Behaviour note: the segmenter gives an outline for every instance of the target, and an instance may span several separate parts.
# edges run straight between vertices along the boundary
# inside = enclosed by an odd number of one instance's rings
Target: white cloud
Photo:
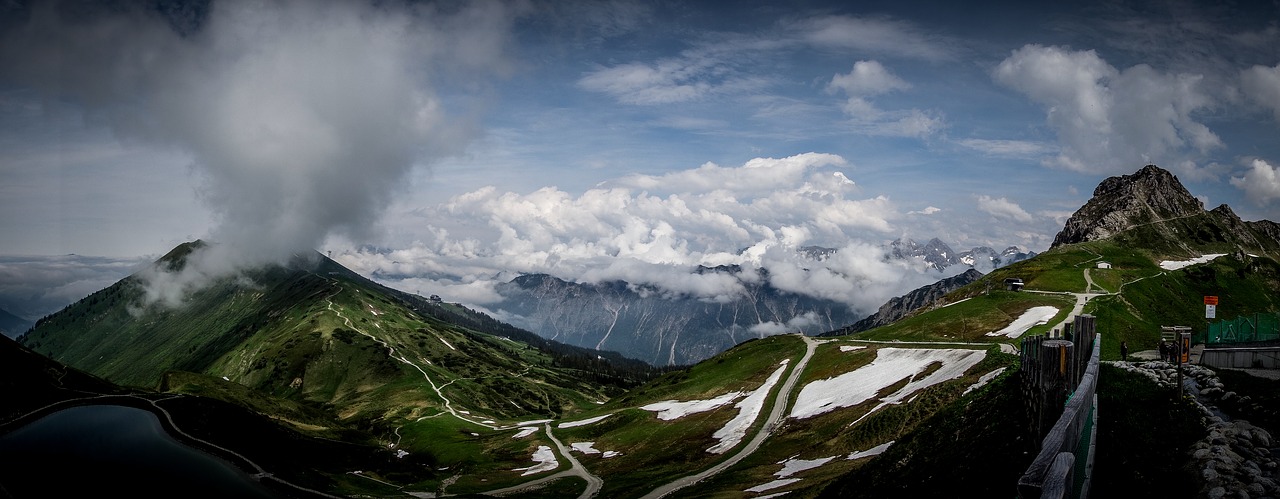
[[[1254,203],[1260,206],[1265,206],[1280,199],[1280,169],[1261,159],[1253,159],[1250,163],[1250,169],[1241,177],[1231,177],[1230,184],[1244,191],[1247,198]]]
[[[1015,51],[994,70],[993,77],[1000,83],[1023,93],[1046,108],[1048,125],[1058,134],[1060,150],[1047,164],[1083,172],[1099,173],[1126,172],[1141,164],[1158,163],[1176,166],[1188,174],[1196,174],[1195,163],[1187,159],[1224,145],[1219,137],[1192,115],[1212,107],[1213,101],[1199,85],[1204,76],[1197,74],[1165,74],[1143,64],[1121,71],[1113,67],[1092,51],[1074,51],[1059,47],[1048,47],[1031,44]]]
[[[851,96],[867,96],[881,94],[896,90],[909,89],[911,85],[890,72],[879,62],[872,60],[870,61],[859,61],[855,63],[853,69],[847,74],[836,74],[828,86],[828,91],[840,90]]]
[[[981,195],[977,197],[978,209],[995,217],[1023,222],[1030,222],[1033,218],[1031,214],[1026,211],[1017,204],[1003,197],[999,198],[995,198],[985,195]]]
[[[1013,140],[967,139],[956,141],[961,146],[978,151],[991,156],[1018,158],[1036,158],[1054,152],[1056,149],[1050,145],[1040,142]]]
[[[33,9],[28,23],[8,29],[0,45],[0,72],[4,79],[80,105],[92,119],[109,124],[119,137],[189,154],[192,161],[174,166],[182,171],[192,166],[200,179],[199,197],[218,219],[208,238],[220,242],[194,254],[184,276],[152,275],[153,282],[170,284],[149,295],[171,301],[210,278],[255,265],[288,261],[295,253],[311,251],[333,234],[365,239],[413,168],[462,152],[474,133],[473,118],[451,106],[453,95],[426,80],[434,66],[447,66],[460,77],[475,76],[470,86],[480,87],[488,77],[512,67],[504,51],[516,11],[501,3],[475,3],[444,11],[425,6],[287,0],[274,2],[214,2],[196,31],[185,36],[157,13],[131,5],[74,18],[63,17],[64,10],[48,2]]]
[[[609,94],[624,103],[646,105],[684,102],[698,99],[712,90],[712,85],[708,82],[699,80],[703,68],[680,60],[666,60],[653,65],[638,63],[624,64],[597,70],[583,77],[578,83],[583,89]]]
[[[519,273],[545,273],[576,282],[622,281],[655,287],[660,294],[692,296],[711,302],[726,302],[743,295],[746,283],[760,278],[752,269],[767,269],[769,282],[778,289],[844,302],[865,311],[876,308],[887,299],[939,278],[915,261],[886,261],[880,242],[895,232],[894,222],[903,217],[886,196],[862,196],[858,185],[841,171],[848,163],[839,156],[809,153],[785,158],[757,158],[738,166],[707,165],[660,175],[630,175],[575,194],[551,186],[524,194],[485,188],[455,196],[435,206],[420,208],[403,223],[430,229],[418,240],[396,251],[339,250],[338,260],[362,273],[403,289],[439,294],[448,299],[488,305],[500,300],[491,283],[508,281]],[[798,249],[811,244],[840,250],[820,262],[806,258]],[[699,266],[710,266],[737,265],[746,269],[742,273],[693,272]]]
[[[940,60],[952,57],[954,47],[941,37],[925,31],[910,23],[886,18],[867,18],[835,15],[806,18],[789,23],[788,27],[799,34],[802,39],[815,46],[863,52],[874,54],[930,60]]]
[[[828,92],[844,92],[849,98],[839,106],[849,118],[848,126],[856,133],[881,136],[924,137],[935,133],[944,127],[944,122],[936,113],[913,109],[886,111],[880,109],[870,101],[870,97],[898,90],[910,89],[911,85],[890,72],[877,61],[857,61],[849,74],[836,74],[827,87]]]
[[[907,214],[931,215],[943,210],[939,208],[933,206],[929,206],[921,210],[911,211]]]
[[[1255,101],[1272,110],[1277,120],[1280,120],[1280,65],[1269,67],[1256,65],[1241,72],[1241,82],[1243,92]]]

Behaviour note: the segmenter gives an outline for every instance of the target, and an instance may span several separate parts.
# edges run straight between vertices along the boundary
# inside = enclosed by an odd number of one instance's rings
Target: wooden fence
[[[1039,453],[1018,482],[1018,496],[1024,499],[1078,497],[1087,497],[1092,466],[1098,368],[1100,353],[1100,336],[1096,331],[1096,319],[1090,315],[1079,315],[1060,335],[1023,338],[1021,364],[1021,387],[1027,412],[1028,434],[1041,442]]]

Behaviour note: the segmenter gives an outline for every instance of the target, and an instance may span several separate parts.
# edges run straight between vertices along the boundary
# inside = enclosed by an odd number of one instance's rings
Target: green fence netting
[[[1280,339],[1280,315],[1273,313],[1260,313],[1242,316],[1230,320],[1226,320],[1210,323],[1208,332],[1205,339],[1205,343],[1210,345],[1217,344],[1254,342],[1276,340]]]

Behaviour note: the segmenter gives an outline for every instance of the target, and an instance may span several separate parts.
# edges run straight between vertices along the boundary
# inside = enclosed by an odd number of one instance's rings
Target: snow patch
[[[1171,261],[1169,260],[1161,261],[1159,265],[1163,270],[1178,270],[1193,265],[1206,263],[1226,254],[1208,254],[1200,257],[1188,260],[1178,261]]]
[[[516,426],[524,426],[537,425],[554,421],[551,419],[542,419],[540,420],[536,420],[520,422],[516,423]]]
[[[832,456],[809,460],[792,458],[776,463],[782,464],[783,468],[779,471],[773,474],[780,478],[786,478],[798,472],[819,467],[836,458],[838,456]]]
[[[577,442],[569,444],[572,449],[584,454],[601,454],[601,452],[593,447],[594,442]]]
[[[762,492],[794,483],[801,480],[797,478],[790,478],[788,479],[781,479],[746,489],[744,490],[747,492]]]
[[[878,455],[882,453],[890,447],[895,441],[890,441],[885,443],[864,451],[856,451],[848,455],[846,459],[851,460],[859,459],[865,457],[870,457]]]
[[[604,451],[602,455],[602,458],[609,458],[614,457],[621,454],[619,452],[610,450],[612,451]]]
[[[729,450],[741,442],[750,426],[759,415],[772,388],[780,379],[786,368],[785,362],[783,366],[778,367],[762,385],[735,405],[740,410],[736,416],[713,434],[714,438],[718,439],[719,443],[707,449],[707,452],[719,454]]]
[[[880,348],[873,362],[856,370],[830,378],[811,382],[802,388],[793,407],[790,417],[801,419],[819,415],[839,408],[854,406],[872,399],[879,391],[905,378],[912,378],[905,386],[883,399],[881,405],[900,402],[919,390],[960,376],[966,371],[985,357],[986,352],[982,350],[952,349],[920,349]],[[934,362],[941,362],[943,367],[921,379],[916,377]]]
[[[450,344],[445,340],[437,334],[435,336],[444,344],[452,350],[456,351],[457,349]]]
[[[522,476],[548,471],[556,469],[559,465],[554,453],[549,446],[539,446],[532,456],[532,460],[537,464],[533,466],[525,468],[518,468],[512,471],[523,471]]]
[[[962,396],[967,394],[983,386],[1002,373],[1006,370],[1006,367],[1002,367],[980,377],[978,381],[966,389],[962,394]]]
[[[858,350],[867,348],[867,346],[861,345],[857,346],[845,345],[841,345],[839,348],[841,352],[846,352]]]
[[[737,391],[727,393],[712,399],[683,401],[669,400],[657,402],[640,407],[640,409],[657,412],[657,417],[662,420],[674,420],[686,415],[712,410],[731,402],[742,396],[744,392]]]
[[[538,431],[538,429],[535,425],[530,427],[524,427],[511,438],[517,439],[524,438]]]
[[[579,421],[561,423],[556,427],[561,428],[569,428],[587,425],[595,423],[612,416],[612,413]]]
[[[1037,306],[1030,309],[1023,313],[1020,317],[1004,328],[998,331],[986,333],[987,336],[1006,336],[1010,338],[1017,338],[1034,326],[1048,323],[1058,312],[1058,308],[1051,306]]]

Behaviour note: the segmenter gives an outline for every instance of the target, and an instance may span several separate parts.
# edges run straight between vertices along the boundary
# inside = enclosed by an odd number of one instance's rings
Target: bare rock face
[[[1203,204],[1188,191],[1173,174],[1154,165],[1148,165],[1132,175],[1110,177],[1099,184],[1089,202],[1075,212],[1055,238],[1052,247],[1068,244],[1105,239],[1115,234],[1139,225],[1193,216],[1205,212]]]

